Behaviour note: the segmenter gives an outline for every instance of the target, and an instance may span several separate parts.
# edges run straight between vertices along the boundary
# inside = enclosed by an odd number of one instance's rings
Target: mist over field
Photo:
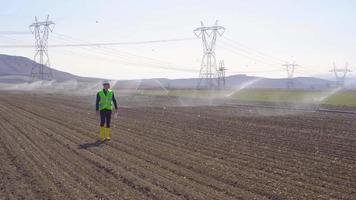
[[[0,200],[63,200],[67,199],[84,200],[263,200],[332,200],[356,200],[356,63],[355,50],[356,38],[356,1],[338,0],[293,1],[289,0],[253,0],[189,1],[185,0],[117,1],[112,0],[92,1],[78,0],[74,1],[46,0],[29,1],[15,0],[0,3],[1,24],[0,31]]]

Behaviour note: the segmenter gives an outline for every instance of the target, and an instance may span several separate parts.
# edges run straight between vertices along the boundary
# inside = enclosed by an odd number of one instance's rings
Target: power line
[[[139,58],[144,59],[156,62],[167,65],[167,64],[171,65],[175,65],[169,62],[165,61],[163,61],[158,59],[140,55],[135,54],[119,50],[105,46],[86,46],[89,48],[82,47],[82,49],[88,49],[88,48],[92,49],[101,50],[105,52],[115,56],[119,55],[121,57],[131,57],[135,58],[136,61],[138,57]],[[64,40],[72,42],[73,41],[78,41],[86,43],[86,41],[76,39],[70,36],[67,36],[63,34],[56,33],[54,33],[62,38],[59,39],[64,39]]]
[[[230,73],[241,74],[256,73],[266,73],[277,72],[281,72],[285,70],[286,69],[280,68],[278,69],[265,70],[249,71],[233,71]]]
[[[230,41],[228,42],[236,43],[234,44],[238,46],[235,46],[236,48],[245,49],[246,52],[250,52],[250,54],[254,54],[252,53],[259,55],[261,57],[265,57],[265,58],[273,60],[279,62],[277,63],[284,62],[284,60],[277,58],[273,56],[271,56],[258,50],[254,49],[243,44],[241,44],[241,43],[226,37],[225,35],[224,37],[221,37],[224,39]]]
[[[98,54],[102,57],[110,57],[105,59],[113,59],[130,65],[141,66],[145,65],[148,67],[169,70],[192,72],[196,72],[195,67],[181,68],[176,64],[158,59],[121,51],[109,47],[115,46],[136,45],[141,45],[159,43],[163,43],[187,41],[196,40],[196,38],[179,38],[156,40],[135,41],[127,42],[108,42],[98,43],[88,42],[72,38],[72,37],[57,33],[53,33],[54,39],[59,39],[66,42],[63,44],[48,45],[48,47],[63,48],[80,48],[93,54]],[[281,59],[274,57],[255,49],[249,47],[224,36],[222,38],[226,41],[221,41],[222,45],[217,44],[220,47],[237,55],[271,66],[280,65]],[[0,31],[0,36],[5,37],[9,37],[6,35],[26,35],[30,32],[20,31]],[[34,48],[34,45],[0,45],[0,48]],[[283,69],[272,69],[272,70],[236,72],[239,73],[264,73],[280,71]],[[98,50],[102,52],[96,52],[95,50]],[[61,37],[61,38],[54,36],[56,35]],[[228,41],[232,43],[224,42]],[[76,50],[75,53],[79,53]],[[306,73],[303,69],[304,74]]]
[[[46,49],[49,47],[99,47],[103,46],[120,45],[130,45],[141,44],[160,43],[180,41],[184,41],[196,39],[194,38],[177,38],[179,39],[156,40],[145,41],[131,42],[109,43],[89,43],[89,42],[69,44],[47,45]],[[169,70],[189,72],[197,72],[197,70],[189,69],[183,69],[175,67],[162,66],[162,62],[161,60],[161,65],[153,64],[149,64],[145,63],[145,67],[155,68]],[[122,59],[117,59],[117,54],[115,55],[108,55],[107,53],[103,55],[105,56],[112,57],[114,58],[110,60],[115,60],[128,64],[133,65],[137,65],[142,66],[142,64],[140,63],[133,62]],[[0,45],[1,48],[32,48],[37,47],[34,45]],[[26,34],[30,34],[29,32],[21,31],[0,31],[0,34],[3,35]],[[37,22],[33,24],[31,24],[35,27],[44,26],[48,24],[49,23],[43,22]],[[158,60],[151,58],[140,56],[138,56],[133,54],[127,53],[128,54],[135,57],[139,57],[155,61],[158,61]],[[62,36],[66,37],[63,34],[56,34]],[[94,52],[87,49],[86,50],[91,52],[92,53]],[[7,37],[8,39],[7,35],[2,37]],[[76,50],[75,53],[79,53]],[[105,59],[111,59],[109,58],[104,58]]]
[[[241,43],[231,39],[225,36],[223,36],[222,39],[225,40],[229,41],[236,44],[237,46],[234,47],[238,48],[242,50],[245,49],[247,50],[246,53],[253,54],[255,54],[261,58],[265,58],[271,60],[279,62],[285,62],[285,61],[281,59],[270,55],[263,52],[247,46]],[[312,69],[314,72],[315,73],[322,73],[322,71],[318,71],[318,72],[315,71],[316,67],[311,67],[307,65],[299,65],[297,69],[295,69],[299,71],[302,68],[306,69],[308,71],[302,71],[306,74],[311,74],[310,70]],[[309,69],[305,68],[307,67],[311,69]],[[252,53],[249,53],[250,52]]]
[[[236,51],[243,52],[241,53],[245,55],[245,57],[253,58],[251,59],[256,60],[261,60],[266,63],[271,63],[275,64],[280,65],[281,62],[276,61],[265,57],[254,53],[249,51],[245,49],[234,45],[223,41],[220,42],[225,45],[227,47],[232,49]]]
[[[104,53],[105,56],[114,57],[115,60],[128,64],[142,66],[142,64],[137,62],[127,61],[127,55],[133,57],[137,60],[137,58],[141,58],[152,61],[158,62],[159,64],[144,63],[143,65],[147,65],[152,68],[157,68],[161,69],[178,71],[191,72],[196,72],[196,70],[188,69],[182,69],[178,67],[166,67],[174,65],[174,64],[156,59],[143,56],[137,55],[131,53],[110,49],[106,46],[117,45],[142,44],[157,43],[192,40],[196,38],[177,38],[179,39],[159,40],[146,41],[132,42],[110,43],[93,43],[85,42],[73,44],[68,43],[64,44],[53,45],[49,45],[49,47],[76,47],[83,48],[88,51],[94,52],[85,48],[86,47],[93,47],[97,49],[99,48],[105,51],[107,53]],[[0,45],[0,48],[33,48],[33,45]],[[54,34],[62,37],[69,38],[73,41],[74,40],[78,41],[77,39],[73,39],[72,37],[61,34],[56,33]],[[121,59],[117,59],[118,53]],[[126,57],[122,55],[122,53],[126,54]],[[64,39],[68,41],[68,39]],[[103,54],[102,52],[99,54]],[[111,54],[114,53],[114,55]]]
[[[123,63],[134,65],[142,67],[148,66],[147,67],[163,69],[168,70],[180,71],[189,72],[196,72],[195,67],[184,68],[180,68],[179,66],[166,61],[159,60],[154,58],[147,57],[126,52],[116,50],[108,47],[94,46],[88,46],[84,47],[78,47],[80,48],[91,53],[98,54],[102,58],[106,56],[107,57],[111,57],[108,59],[119,61]],[[74,40],[76,41],[79,39],[75,39],[72,37],[57,33],[56,35],[60,35],[62,37],[59,39],[71,42]],[[149,60],[150,63],[145,62],[143,63],[138,62],[137,63],[138,59],[144,59],[147,61]],[[95,50],[100,50],[100,52],[96,52]],[[134,61],[129,60],[134,58]],[[156,63],[152,63],[153,60]],[[77,53],[79,52],[74,52]]]
[[[264,56],[271,57],[266,54],[263,54],[266,56],[255,55],[257,54],[252,53],[249,51],[244,50],[243,48],[239,48],[228,43],[222,41],[221,43],[225,44],[226,45],[222,47],[230,51],[235,54],[263,63],[271,66],[280,65],[279,62],[275,61],[276,60],[280,60],[276,58],[272,61],[272,59],[266,60]],[[288,66],[284,65],[286,67],[285,69],[269,70],[264,71],[248,72],[244,72],[247,73],[255,73],[272,72],[284,70],[287,70],[288,78],[288,87],[292,87],[293,86],[292,79],[295,69],[294,68],[298,65],[293,66],[289,66],[289,63]],[[263,53],[256,50],[255,51],[262,55]],[[252,57],[255,56],[257,57]]]
[[[130,42],[126,42],[102,43],[89,43],[75,44],[57,45],[52,45],[49,47],[70,47],[89,46],[110,46],[129,45],[139,45],[146,44],[159,43],[176,42],[183,41],[194,40],[194,38],[176,38],[178,39],[174,39],[156,40],[144,41]]]
[[[57,44],[49,45],[47,46],[52,48],[55,47],[88,47],[93,46],[97,47],[104,46],[112,46],[131,45],[139,45],[157,43],[177,42],[182,41],[195,40],[195,38],[178,38],[174,39],[154,40],[145,41],[129,42],[114,42],[94,43],[87,43],[67,44]],[[35,46],[33,45],[0,45],[0,48],[32,48]]]
[[[27,31],[0,31],[0,35],[27,35],[32,34]]]
[[[325,73],[325,72],[323,69],[322,71],[318,70],[318,67],[316,66],[311,66],[303,64],[301,65],[296,69],[299,70],[304,70],[304,72],[308,74],[309,72],[309,74],[316,73]]]
[[[261,63],[271,66],[281,65],[278,62],[278,64],[273,62],[273,63],[269,61],[263,60],[260,58],[252,57],[252,56],[247,54],[244,52],[239,52],[240,50],[234,48],[228,45],[227,46],[225,42],[224,44],[226,45],[224,46],[217,44],[217,46],[227,51],[231,51],[230,52],[239,56],[241,56],[257,62]]]
[[[225,45],[224,46],[218,45],[221,47],[225,48],[225,50],[232,50],[232,53],[236,54],[240,56],[248,58],[250,60],[255,60],[253,61],[264,63],[268,65],[280,65],[280,63],[272,60],[267,59],[264,57],[258,56],[260,55],[252,54],[252,53],[240,48],[236,48],[236,47],[228,43],[222,41],[221,44]]]
[[[77,51],[71,51],[72,52],[88,58],[92,58],[92,56],[95,56],[101,59],[103,59],[113,61],[117,61],[124,64],[132,65],[138,67],[145,67],[159,69],[178,71],[187,72],[197,72],[194,67],[186,68],[181,68],[170,63],[166,62],[165,63],[159,60],[155,59],[128,53],[126,51],[125,53],[130,55],[122,55],[123,52],[108,48],[109,47],[102,47],[91,46],[87,47],[79,47],[79,48],[84,50],[85,52],[90,54],[84,55]],[[56,41],[62,41],[62,40],[72,42],[73,40],[77,40],[78,39],[73,39],[69,36],[65,36],[66,39],[60,37],[60,40],[56,37],[51,39],[57,40]],[[142,58],[146,59],[146,61],[149,60],[152,62],[141,62]],[[68,50],[70,51],[69,49],[65,49],[63,50]],[[156,61],[153,64],[152,61]]]

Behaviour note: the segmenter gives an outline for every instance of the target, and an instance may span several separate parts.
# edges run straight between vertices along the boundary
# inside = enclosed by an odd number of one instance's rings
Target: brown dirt
[[[259,116],[260,110],[224,106],[214,107],[156,107],[120,108],[119,118],[113,118],[112,141],[105,144],[98,144],[98,121],[93,111],[92,98],[37,94],[7,94],[1,93],[0,98],[0,199],[214,199],[218,200],[231,199],[356,199],[356,117],[352,115],[325,113],[301,113],[278,116]]]

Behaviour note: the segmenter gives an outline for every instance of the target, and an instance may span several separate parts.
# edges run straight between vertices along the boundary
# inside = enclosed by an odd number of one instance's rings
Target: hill
[[[40,64],[28,58],[20,56],[15,56],[0,54],[0,82],[13,83],[28,82],[32,79],[28,77],[30,76],[32,67],[38,67],[41,65]],[[79,80],[88,80],[88,78],[78,76],[65,72],[57,70],[52,68],[52,72],[53,76],[56,81],[61,81],[74,80],[72,79]],[[45,71],[49,70],[48,67],[45,67]]]
[[[30,59],[25,57],[0,54],[0,83],[12,83],[31,82],[29,75],[33,66],[40,66],[39,64]],[[243,75],[234,75],[232,76],[226,77],[226,88],[239,88],[243,87],[252,88],[262,88],[283,89],[287,87],[287,79],[274,79],[251,76]],[[119,81],[117,82],[119,86],[124,87],[128,85],[131,86],[139,83],[138,87],[147,88],[163,88],[179,89],[186,88],[184,89],[196,88],[199,79],[195,78],[183,79],[167,79],[161,78],[159,79],[147,79],[139,80]],[[293,79],[294,88],[299,89],[327,89],[333,86],[333,82],[328,80],[311,77],[298,77]],[[99,81],[102,79],[89,78],[77,76],[69,73],[57,70],[52,68],[53,78],[56,81],[60,82],[73,80],[86,82],[89,81]],[[48,70],[47,66],[45,69]]]

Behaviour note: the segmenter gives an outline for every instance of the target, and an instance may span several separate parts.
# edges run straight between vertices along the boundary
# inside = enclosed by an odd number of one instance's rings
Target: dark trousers
[[[100,125],[102,128],[105,124],[106,122],[106,127],[109,128],[110,128],[111,117],[112,111],[110,110],[103,109],[105,110],[100,110]]]

